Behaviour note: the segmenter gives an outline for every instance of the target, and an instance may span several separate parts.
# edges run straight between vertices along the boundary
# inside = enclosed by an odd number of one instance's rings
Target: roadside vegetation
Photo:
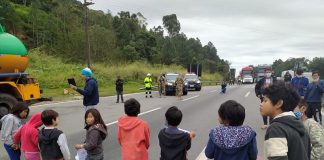
[[[30,75],[37,79],[43,90],[43,97],[52,97],[56,100],[60,100],[69,99],[74,96],[80,95],[74,91],[69,89],[67,82],[68,78],[74,77],[78,86],[83,88],[84,84],[80,76],[81,70],[84,66],[82,64],[74,63],[65,63],[59,58],[47,55],[36,49],[30,51],[29,55],[30,59],[29,66],[26,72],[30,73]],[[119,75],[125,80],[124,93],[128,93],[141,92],[140,88],[143,88],[143,80],[147,73],[151,73],[155,81],[161,72],[169,72],[186,73],[186,69],[180,66],[174,65],[154,65],[143,62],[135,62],[128,64],[110,64],[96,63],[92,66],[95,78],[98,80],[99,86],[100,96],[107,96],[115,94],[115,80],[117,75]],[[203,85],[213,85],[216,83],[210,83],[213,82],[220,81],[223,77],[219,74],[203,73],[201,80],[203,81]],[[64,88],[69,90],[69,94],[65,95],[64,92]],[[157,86],[157,83],[153,84]]]

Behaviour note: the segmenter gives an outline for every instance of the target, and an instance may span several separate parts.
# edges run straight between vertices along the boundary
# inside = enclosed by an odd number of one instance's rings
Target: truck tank
[[[4,32],[4,30],[0,24],[0,74],[11,73],[19,73],[24,72],[28,65],[28,54],[27,50],[21,41],[16,37],[10,34]],[[5,76],[7,77],[0,77],[0,80],[10,80],[14,78],[10,76]]]

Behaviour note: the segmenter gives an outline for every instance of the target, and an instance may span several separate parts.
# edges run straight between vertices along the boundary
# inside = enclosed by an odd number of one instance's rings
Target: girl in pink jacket
[[[24,156],[25,160],[40,160],[40,151],[38,147],[38,138],[39,132],[38,128],[43,124],[41,120],[41,112],[36,112],[27,123],[18,130],[14,137],[14,143],[17,144],[21,143],[21,150]]]

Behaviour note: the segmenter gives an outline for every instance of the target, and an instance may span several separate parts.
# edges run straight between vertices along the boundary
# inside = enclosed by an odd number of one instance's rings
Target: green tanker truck
[[[10,108],[14,106],[17,102],[22,101],[22,102],[31,103],[35,101],[41,100],[41,91],[38,83],[28,73],[24,72],[28,65],[28,51],[20,40],[16,37],[10,34],[5,32],[3,28],[0,23],[0,118],[9,112]]]

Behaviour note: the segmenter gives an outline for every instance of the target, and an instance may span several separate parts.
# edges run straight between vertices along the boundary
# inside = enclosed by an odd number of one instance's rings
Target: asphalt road
[[[194,91],[190,92],[180,102],[175,96],[170,96],[159,98],[156,92],[153,94],[154,98],[145,98],[143,93],[137,94],[125,95],[124,99],[135,98],[141,103],[141,118],[148,122],[151,134],[150,139],[149,160],[158,160],[160,151],[157,137],[160,130],[164,127],[165,121],[164,114],[168,107],[177,106],[183,111],[183,119],[180,127],[187,130],[192,130],[196,131],[197,136],[192,142],[192,146],[188,153],[189,160],[206,160],[202,153],[207,143],[209,131],[219,124],[217,118],[219,105],[227,100],[235,100],[242,104],[246,110],[246,115],[245,124],[251,126],[257,133],[257,139],[259,155],[263,156],[263,139],[265,131],[260,129],[262,123],[262,119],[259,113],[259,100],[255,97],[254,90],[254,85],[243,85],[239,86],[229,86],[226,94],[220,94],[220,86],[205,87],[199,92]],[[73,160],[76,153],[74,148],[74,144],[83,142],[85,137],[84,122],[84,115],[85,111],[82,107],[82,100],[68,102],[35,106],[31,106],[31,114],[47,109],[54,109],[59,113],[60,123],[58,127],[67,135],[71,154]],[[108,126],[108,138],[104,142],[104,154],[105,160],[119,160],[121,156],[120,153],[120,147],[117,141],[117,121],[118,117],[124,114],[122,103],[115,103],[117,97],[104,97],[100,99],[100,104],[98,107],[102,115],[104,120]],[[0,157],[5,160],[8,159],[6,152],[0,146]]]

